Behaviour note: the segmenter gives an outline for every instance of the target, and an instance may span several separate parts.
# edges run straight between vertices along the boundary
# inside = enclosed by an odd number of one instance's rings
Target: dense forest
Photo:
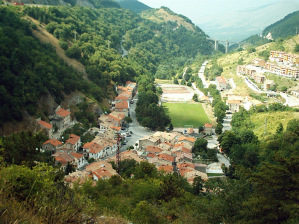
[[[0,126],[3,122],[14,120],[20,121],[21,120],[25,110],[31,115],[35,115],[37,111],[37,104],[40,97],[46,94],[50,94],[54,97],[56,102],[60,103],[63,98],[63,93],[67,94],[73,91],[79,90],[101,102],[105,95],[102,89],[96,85],[83,79],[82,74],[78,74],[75,70],[69,67],[61,60],[57,58],[56,53],[52,46],[48,44],[42,44],[33,37],[30,24],[20,18],[20,14],[16,13],[12,8],[8,8],[0,7],[0,64],[1,68],[0,73],[0,99],[1,103],[0,114]]]

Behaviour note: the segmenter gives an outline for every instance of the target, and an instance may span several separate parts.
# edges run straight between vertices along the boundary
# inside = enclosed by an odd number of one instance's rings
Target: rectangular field
[[[209,120],[201,104],[178,103],[177,103],[163,103],[163,106],[166,111],[167,114],[171,117],[172,123],[174,127],[183,127],[186,125],[193,125],[194,128],[199,128],[197,127],[202,126],[206,123],[209,123]]]

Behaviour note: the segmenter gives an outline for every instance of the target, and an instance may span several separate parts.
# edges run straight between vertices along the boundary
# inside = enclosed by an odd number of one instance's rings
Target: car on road
[[[132,100],[131,99],[130,104],[134,104],[134,100]]]

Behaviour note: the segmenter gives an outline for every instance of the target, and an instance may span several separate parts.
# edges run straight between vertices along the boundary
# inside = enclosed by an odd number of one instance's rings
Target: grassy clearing
[[[164,103],[163,105],[166,111],[169,115],[171,117],[172,123],[174,127],[183,127],[186,125],[193,125],[194,128],[198,128],[199,126],[203,126],[204,124],[209,122],[209,120],[201,104],[176,103]]]
[[[287,125],[287,124],[290,120],[295,118],[299,119],[299,112],[270,112],[268,113],[261,113],[255,114],[250,117],[251,122],[254,124],[254,132],[261,140],[264,136],[264,127],[266,117],[267,119],[267,134],[274,134],[280,122],[281,123],[283,124],[284,129],[286,129]]]
[[[155,79],[155,83],[158,84],[173,84],[173,81],[171,80]]]

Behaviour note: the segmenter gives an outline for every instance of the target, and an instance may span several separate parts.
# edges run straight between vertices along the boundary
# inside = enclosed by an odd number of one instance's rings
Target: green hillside
[[[58,103],[62,100],[63,93],[67,94],[76,90],[81,90],[100,102],[105,98],[109,99],[113,91],[111,83],[123,84],[128,80],[133,80],[141,74],[152,76],[156,73],[158,67],[164,64],[171,64],[178,59],[185,61],[199,54],[211,54],[212,48],[205,38],[205,34],[194,27],[195,32],[190,31],[184,27],[172,22],[157,23],[141,17],[137,14],[128,10],[113,8],[92,9],[85,7],[68,7],[64,6],[54,7],[29,7],[25,5],[24,7],[5,6],[1,7],[1,21],[0,25],[1,37],[1,80],[1,121],[20,120],[24,111],[32,115],[36,115],[36,108],[39,97],[45,94],[50,93]],[[81,62],[85,67],[87,77],[91,82],[82,81],[82,74],[78,74],[58,59],[50,45],[41,45],[32,35],[31,29],[37,31],[43,27],[57,38],[66,55]],[[31,24],[20,18],[25,15],[40,21],[41,25]],[[129,52],[128,57],[121,57],[120,44],[123,37],[125,41],[123,45]],[[87,85],[93,85],[92,89]]]
[[[1,104],[0,111],[0,126],[2,126],[3,122],[15,120],[20,121],[23,117],[25,111],[32,115],[36,115],[39,98],[50,93],[58,104],[64,99],[63,93],[68,94],[74,91],[79,90],[91,96],[100,102],[105,96],[103,89],[83,79],[82,74],[77,73],[75,70],[67,66],[62,60],[58,59],[54,48],[48,44],[42,44],[34,38],[28,22],[20,18],[20,14],[14,12],[13,8],[0,7],[0,12],[0,77],[0,100]]]
[[[270,32],[272,37],[275,40],[279,38],[285,38],[289,36],[295,36],[299,31],[299,10],[288,15],[281,20],[265,28],[262,34],[263,36],[267,36]],[[297,32],[296,34],[296,30],[297,28]]]
[[[122,8],[132,10],[133,12],[140,13],[142,11],[146,10],[151,9],[150,7],[137,0],[117,0],[117,1]]]

